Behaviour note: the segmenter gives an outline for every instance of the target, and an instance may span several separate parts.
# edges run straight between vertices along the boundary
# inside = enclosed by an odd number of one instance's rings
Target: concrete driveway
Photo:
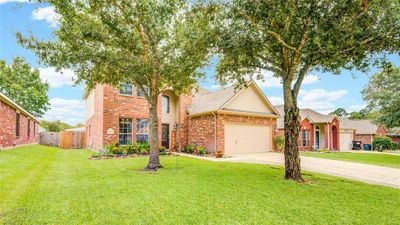
[[[301,165],[303,170],[311,171],[351,179],[373,184],[378,184],[398,188],[400,189],[400,169],[379,166],[364,164],[343,161],[308,157],[301,156]],[[205,159],[213,161],[218,161],[239,162],[261,164],[284,165],[284,158],[283,154],[277,153],[252,153],[250,154],[242,154],[232,155],[231,157],[218,159],[214,158],[196,157],[197,158]]]

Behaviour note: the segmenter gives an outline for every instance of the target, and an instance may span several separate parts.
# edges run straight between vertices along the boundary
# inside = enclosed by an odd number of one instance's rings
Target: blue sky
[[[0,0],[0,59],[10,63],[15,56],[22,56],[35,68],[40,69],[42,80],[47,80],[50,84],[49,96],[51,105],[51,109],[44,115],[44,119],[53,120],[59,119],[68,123],[73,124],[80,122],[84,122],[84,106],[82,98],[83,90],[82,86],[73,86],[73,72],[66,70],[61,73],[55,72],[53,68],[47,66],[40,63],[32,52],[23,48],[16,42],[15,33],[19,31],[26,35],[30,31],[36,36],[48,40],[53,38],[52,32],[57,26],[57,17],[51,6],[45,4],[27,3],[23,3],[27,0]],[[299,106],[302,108],[308,107],[323,113],[327,113],[339,107],[342,107],[349,111],[357,111],[364,107],[365,105],[360,92],[367,83],[370,76],[376,72],[377,68],[371,68],[370,71],[366,74],[355,71],[343,71],[341,75],[337,75],[318,73],[312,73],[306,78],[299,96]],[[258,83],[268,98],[275,104],[282,104],[282,88],[279,80],[273,77],[267,70],[264,74],[265,82],[258,81]],[[202,83],[203,87],[214,90],[219,86],[214,82],[215,66],[216,63],[214,59],[210,67],[204,68],[209,76]],[[391,56],[390,60],[399,66],[400,60],[398,56]]]

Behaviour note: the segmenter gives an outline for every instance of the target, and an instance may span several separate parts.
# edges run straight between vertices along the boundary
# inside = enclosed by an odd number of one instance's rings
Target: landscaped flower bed
[[[103,150],[95,153],[89,157],[87,158],[90,159],[106,159],[125,158],[138,157],[142,156],[147,155],[149,154],[149,150],[150,148],[148,143],[146,142],[139,142],[141,143],[136,143],[125,145],[112,144],[108,146]],[[170,153],[166,151],[165,147],[161,146],[159,152],[160,155],[169,155]]]
[[[186,153],[200,156],[209,157],[216,157],[218,158],[223,156],[222,152],[212,153],[207,153],[206,148],[201,146],[191,145],[190,144],[185,146],[184,147],[182,150],[183,153]]]

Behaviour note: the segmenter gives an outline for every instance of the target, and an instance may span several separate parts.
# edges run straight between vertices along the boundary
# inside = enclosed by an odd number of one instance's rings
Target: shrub
[[[278,137],[277,135],[274,139],[274,141],[277,147],[277,150],[281,152],[284,148],[285,143],[285,139],[284,136],[280,135]]]
[[[165,146],[161,146],[159,150],[160,153],[165,153],[166,149],[166,147]]]
[[[183,152],[188,153],[193,153],[194,149],[192,145],[189,144],[185,146],[184,145]]]
[[[324,149],[319,149],[318,152],[323,153],[327,153],[331,152],[327,149],[326,149],[322,148]]]
[[[391,150],[398,150],[399,148],[399,143],[392,141],[391,148]]]
[[[198,146],[196,148],[196,152],[200,155],[204,156],[206,153],[206,149],[204,147]]]
[[[148,143],[149,142],[138,142],[137,145],[137,153],[140,154],[145,154],[149,153],[150,147]]]
[[[380,151],[393,149],[393,148],[397,147],[397,143],[395,144],[393,143],[396,143],[392,141],[391,138],[387,137],[375,137],[372,143],[374,149]]]

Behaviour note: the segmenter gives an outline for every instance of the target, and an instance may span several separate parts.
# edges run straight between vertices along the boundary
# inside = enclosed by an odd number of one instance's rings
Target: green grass
[[[55,148],[40,146],[28,146],[0,152],[0,224],[224,224],[399,224],[400,191],[394,188],[365,184],[345,179],[311,173],[304,174],[310,184],[303,184],[284,180],[282,167],[249,164],[212,162],[188,158],[179,157],[179,170],[176,170],[175,158],[171,156],[162,157],[162,163],[166,168],[154,173],[141,172],[147,161],[147,157],[139,158],[104,160],[87,160],[91,152],[84,150],[60,150]]]
[[[302,153],[301,155],[303,156],[321,158],[337,160],[349,161],[353,162],[383,166],[396,168],[400,168],[400,155],[381,154],[365,153],[356,153],[346,152],[343,152],[339,153]]]

